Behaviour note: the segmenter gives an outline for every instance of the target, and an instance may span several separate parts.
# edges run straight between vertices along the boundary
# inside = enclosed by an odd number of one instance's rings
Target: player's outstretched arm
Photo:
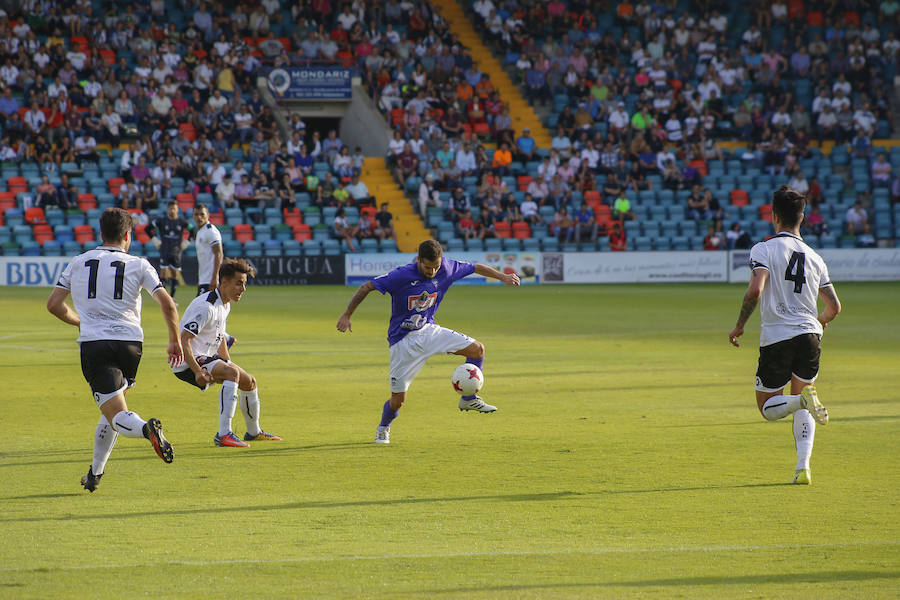
[[[520,277],[515,273],[505,274],[489,266],[477,262],[474,266],[474,272],[479,275],[496,279],[507,285],[520,286]]]
[[[375,289],[374,284],[370,280],[360,286],[352,298],[346,310],[340,317],[337,323],[337,330],[341,332],[352,331],[351,320],[351,316],[355,310],[368,294]]]
[[[181,363],[184,359],[181,341],[179,334],[179,319],[177,309],[173,300],[166,290],[162,288],[157,288],[151,296],[155,299],[160,306],[163,316],[169,331],[169,342],[167,350],[169,363],[172,367]]]
[[[769,271],[764,268],[756,268],[751,273],[751,279],[744,297],[742,303],[738,319],[736,324],[729,334],[729,340],[732,345],[739,348],[739,342],[736,340],[744,333],[744,326],[755,309],[768,277]]]
[[[819,296],[825,304],[825,308],[817,317],[822,326],[826,327],[828,323],[834,319],[841,311],[841,304],[837,296],[833,285],[827,285],[819,289]]]
[[[47,310],[57,318],[66,323],[80,328],[80,317],[65,301],[69,295],[69,290],[57,287],[51,293],[47,302]]]

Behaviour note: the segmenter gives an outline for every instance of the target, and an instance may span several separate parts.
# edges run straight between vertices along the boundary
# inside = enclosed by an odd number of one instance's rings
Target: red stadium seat
[[[43,208],[39,207],[32,207],[25,210],[24,218],[26,223],[33,225],[41,225],[47,223]]]
[[[34,240],[38,242],[42,247],[46,241],[50,241],[54,239],[53,231],[51,226],[46,224],[39,225],[36,225],[33,230],[33,234]]]
[[[517,177],[517,186],[520,191],[525,192],[530,184],[535,179],[531,176],[527,175],[521,175]]]
[[[730,192],[730,196],[731,204],[738,207],[745,206],[749,205],[749,198],[748,194],[745,190],[739,189],[735,189]]]
[[[510,223],[506,221],[498,221],[494,223],[494,232],[496,237],[506,239],[512,237],[512,229]]]
[[[772,204],[766,204],[761,206],[759,210],[760,214],[760,218],[764,221],[772,223]]]
[[[249,241],[253,241],[254,237],[252,226],[248,224],[238,224],[233,227],[233,232],[235,240],[242,243]]]
[[[527,222],[522,221],[518,221],[513,223],[512,228],[512,236],[516,239],[522,240],[531,237],[531,232],[530,227]]]
[[[125,182],[124,178],[118,177],[113,177],[108,180],[108,184],[109,192],[114,195],[118,195],[121,187]]]
[[[86,242],[95,241],[95,233],[93,228],[89,225],[79,225],[74,227],[74,232],[75,240],[82,244]]]
[[[220,211],[219,212],[211,213],[209,215],[209,222],[216,226],[225,225],[225,220],[224,213]]]
[[[192,193],[178,193],[176,196],[176,201],[179,205],[179,209],[183,211],[189,210],[193,210],[195,203],[195,199]]]
[[[311,229],[308,225],[304,224],[300,224],[292,227],[293,235],[294,240],[303,243],[312,239],[312,234]]]
[[[27,180],[23,177],[19,176],[16,176],[8,178],[8,190],[14,195],[21,192],[28,192],[28,185]]]
[[[80,193],[77,197],[77,201],[79,209],[83,212],[92,209],[96,209],[98,205],[96,197],[91,193]]]
[[[135,230],[134,239],[142,244],[144,244],[150,241],[150,237],[146,234],[146,225],[136,225]]]

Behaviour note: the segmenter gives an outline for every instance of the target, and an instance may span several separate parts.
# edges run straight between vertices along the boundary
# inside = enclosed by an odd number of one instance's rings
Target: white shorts
[[[393,393],[406,392],[414,379],[430,356],[441,353],[453,353],[470,345],[476,340],[466,335],[434,324],[427,324],[421,329],[412,331],[401,340],[390,347],[390,388]]]

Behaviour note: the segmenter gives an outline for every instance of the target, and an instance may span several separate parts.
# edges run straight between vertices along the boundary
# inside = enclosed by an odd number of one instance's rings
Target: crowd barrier
[[[744,282],[749,281],[749,250],[730,251],[565,253],[561,252],[470,252],[447,254],[450,258],[486,264],[504,272],[517,272],[525,284],[631,283]],[[257,269],[257,276],[249,282],[253,285],[360,284],[413,260],[415,254],[386,253],[298,257],[256,257],[247,260]],[[818,251],[828,266],[832,281],[900,281],[900,248],[874,249],[824,249]],[[54,286],[69,257],[0,257],[0,286]],[[183,273],[188,284],[196,284],[197,266],[196,257],[184,257]],[[465,284],[500,284],[495,280],[473,275],[460,281]],[[159,259],[149,259],[157,268]]]

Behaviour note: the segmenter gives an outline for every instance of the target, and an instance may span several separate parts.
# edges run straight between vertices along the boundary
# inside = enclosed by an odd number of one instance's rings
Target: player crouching
[[[183,314],[181,321],[181,337],[185,361],[172,369],[176,377],[205,391],[211,383],[222,383],[219,398],[219,429],[213,440],[217,446],[248,447],[248,441],[261,440],[282,440],[277,436],[264,432],[259,425],[260,402],[255,378],[239,366],[231,362],[226,340],[226,321],[231,309],[231,302],[239,302],[246,290],[247,278],[255,275],[255,270],[242,259],[225,259],[220,267],[217,288],[194,299]],[[232,419],[236,410],[238,389],[240,393],[240,405],[246,424],[246,431],[243,441],[232,432]]]

